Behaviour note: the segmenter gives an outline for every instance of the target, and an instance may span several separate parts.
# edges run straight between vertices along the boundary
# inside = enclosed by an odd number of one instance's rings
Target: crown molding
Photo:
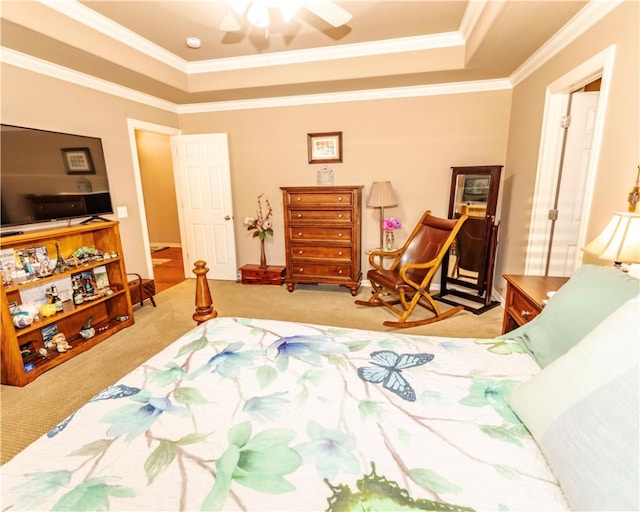
[[[363,43],[356,43],[324,48],[284,51],[251,56],[234,57],[188,63],[187,70],[188,74],[215,72],[314,62],[334,60],[399,53],[463,46],[465,42],[458,31],[438,34],[401,38]]]
[[[128,88],[0,46],[0,61],[44,75],[174,113],[191,113],[225,111],[316,104],[374,100],[467,93],[511,89],[534,72],[583,33],[621,4],[625,0],[591,0],[585,7],[508,78],[479,81],[322,94],[180,105]],[[291,63],[313,60],[336,59],[339,53],[345,58],[368,54],[372,51],[390,53],[464,44],[463,34],[472,28],[485,3],[466,13],[460,31],[437,35],[349,45],[342,51],[323,49],[283,52],[282,62],[278,61],[279,57],[262,55],[258,58],[237,58],[189,63],[73,0],[39,0],[40,2],[105,34],[133,47],[186,73],[196,73]]]
[[[461,37],[464,41],[468,40],[474,29],[481,17],[487,2],[487,0],[475,0],[469,2],[466,9],[458,31]]]
[[[159,98],[91,76],[17,51],[0,46],[0,62],[56,79],[64,81],[118,97],[171,112],[178,113],[177,105]]]
[[[360,101],[394,99],[427,96],[481,92],[511,89],[511,84],[508,79],[489,80],[382,89],[354,91],[347,92],[267,98],[263,99],[216,102],[180,105],[146,94],[40,59],[0,46],[0,62],[71,83],[89,88],[128,100],[174,113],[198,113],[280,107]]]
[[[623,3],[624,0],[590,0],[586,6],[581,10],[517,69],[510,77],[511,82],[514,87],[532,74],[594,25]]]
[[[108,37],[167,65],[183,72],[187,72],[187,61],[166,50],[134,32],[113,21],[75,0],[37,0],[42,4]]]
[[[365,90],[346,92],[259,99],[192,104],[178,106],[178,114],[193,113],[213,112],[310,105],[362,101],[383,100],[471,93],[505,90],[509,90],[513,87],[508,79],[497,79],[495,80],[486,80],[417,86]]]
[[[265,67],[310,62],[315,62],[365,56],[389,54],[411,51],[416,51],[464,45],[465,41],[458,31],[431,35],[400,38],[378,41],[304,50],[296,50],[270,53],[254,56],[226,58],[189,62],[168,51],[75,0],[37,0],[42,4],[120,43],[124,44],[141,53],[186,74],[192,74]]]

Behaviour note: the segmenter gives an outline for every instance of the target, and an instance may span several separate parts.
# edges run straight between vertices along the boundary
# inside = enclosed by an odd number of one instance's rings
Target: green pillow
[[[640,347],[638,340],[640,329],[640,297],[634,297],[617,309],[575,346],[529,380],[518,386],[505,399],[539,444],[560,484],[572,510],[640,511],[639,432],[640,405],[638,391],[640,383]]]
[[[640,294],[640,281],[624,272],[612,266],[583,265],[571,277],[549,300],[542,312],[530,322],[500,337],[514,339],[524,347],[536,360],[541,367],[545,367],[557,358],[564,354],[612,312],[629,299]]]

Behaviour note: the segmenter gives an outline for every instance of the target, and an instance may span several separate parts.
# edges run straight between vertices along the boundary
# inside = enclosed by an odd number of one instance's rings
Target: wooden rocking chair
[[[357,300],[356,304],[375,307],[385,306],[401,318],[397,321],[384,321],[382,325],[403,328],[429,324],[449,317],[462,310],[464,306],[458,306],[442,313],[429,292],[431,281],[467,216],[464,215],[457,219],[444,219],[432,216],[430,211],[426,211],[402,248],[392,251],[373,251],[369,257],[369,262],[372,267],[366,274],[374,290],[369,301]],[[417,304],[431,311],[435,315],[421,320],[407,321]],[[380,256],[394,258],[388,269],[383,268]],[[385,289],[394,297],[386,301],[380,296]],[[380,264],[376,263],[376,258],[380,259]]]

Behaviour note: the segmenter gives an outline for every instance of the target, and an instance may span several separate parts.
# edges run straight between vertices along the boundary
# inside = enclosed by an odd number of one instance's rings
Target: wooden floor
[[[171,260],[160,264],[154,263],[153,267],[156,291],[158,293],[180,283],[185,280],[184,275],[184,271],[182,259],[182,250],[178,247],[170,247],[152,253],[152,260]]]

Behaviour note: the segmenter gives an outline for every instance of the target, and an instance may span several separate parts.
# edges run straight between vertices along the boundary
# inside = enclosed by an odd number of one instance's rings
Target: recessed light
[[[199,38],[195,37],[188,37],[186,40],[186,44],[189,48],[196,49],[200,48],[201,46],[201,41]]]

